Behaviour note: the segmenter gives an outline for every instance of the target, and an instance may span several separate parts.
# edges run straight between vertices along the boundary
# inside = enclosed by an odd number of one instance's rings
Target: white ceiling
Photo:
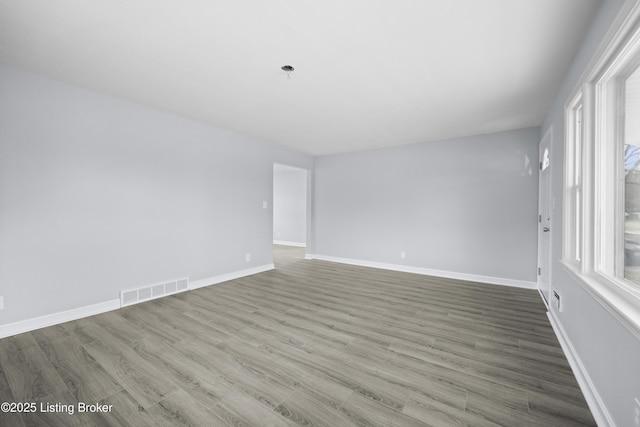
[[[540,125],[601,0],[153,0],[0,0],[0,61],[78,85],[268,140],[311,154],[320,155],[514,129]],[[280,68],[287,63],[296,67],[289,80]]]

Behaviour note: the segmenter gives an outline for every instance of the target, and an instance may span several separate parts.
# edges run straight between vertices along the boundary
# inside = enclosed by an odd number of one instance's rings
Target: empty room
[[[353,0],[312,2],[307,0],[0,0],[0,426],[517,426],[595,426],[640,427],[640,0]]]

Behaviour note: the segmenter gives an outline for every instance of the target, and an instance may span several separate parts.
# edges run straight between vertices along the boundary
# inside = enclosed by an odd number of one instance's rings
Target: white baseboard
[[[383,269],[425,275],[446,278],[469,281],[500,285],[531,289],[537,289],[537,284],[534,282],[512,279],[453,272],[423,268],[361,260],[328,256],[315,254],[308,254],[304,259],[314,259],[353,265]]]
[[[545,306],[548,312],[550,310],[549,305],[547,300],[543,294],[542,290],[538,287],[537,289],[542,301]]]
[[[260,266],[225,274],[190,282],[189,285],[189,289],[192,290],[236,279],[271,270],[275,268],[274,263],[264,265]]]
[[[296,242],[287,241],[277,240],[273,240],[273,244],[278,245],[292,246],[299,247],[306,247],[306,243]]]
[[[120,299],[109,300],[104,302],[60,312],[16,322],[4,325],[0,325],[0,338],[3,338],[38,329],[99,314],[109,311],[115,310],[120,308]]]
[[[309,260],[314,259],[312,254],[305,254],[304,259],[305,259]]]
[[[3,325],[0,325],[0,339],[46,327],[95,315],[122,308],[120,298],[100,303],[77,308],[62,312],[56,313]],[[274,269],[274,263],[225,274],[189,283],[189,290],[211,285],[262,272]]]
[[[616,427],[614,422],[585,368],[580,358],[555,314],[549,311],[547,314],[553,329],[560,343],[564,353],[570,365],[591,412],[596,422],[599,427]]]

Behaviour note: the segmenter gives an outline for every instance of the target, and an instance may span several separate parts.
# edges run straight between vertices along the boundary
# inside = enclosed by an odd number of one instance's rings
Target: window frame
[[[624,279],[624,157],[622,141],[624,130],[623,116],[619,113],[624,107],[624,80],[640,63],[640,0],[627,0],[606,36],[569,97],[565,107],[565,150],[564,169],[562,264],[577,278],[579,283],[604,307],[640,339],[640,286]],[[582,106],[582,121],[578,129],[576,125],[577,109]],[[574,219],[581,214],[581,227],[577,228]],[[576,204],[577,194],[581,194],[580,203]],[[576,173],[581,173],[581,181],[576,179]]]
[[[565,191],[564,198],[564,213],[563,260],[577,270],[582,271],[584,223],[582,202],[584,190],[583,185],[583,162],[584,142],[583,117],[584,113],[583,94],[581,88],[565,108],[565,150],[564,187]]]

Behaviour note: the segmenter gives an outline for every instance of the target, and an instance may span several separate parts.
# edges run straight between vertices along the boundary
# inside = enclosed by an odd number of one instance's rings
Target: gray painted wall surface
[[[279,241],[283,241],[302,244],[306,244],[307,236],[307,170],[275,164],[274,169],[273,210],[273,239]]]
[[[0,66],[0,295],[4,296],[5,309],[0,312],[1,325],[115,299],[121,289],[143,286],[183,276],[196,280],[272,263],[272,178],[274,161],[311,169],[313,158],[263,142],[8,67]],[[252,253],[251,263],[245,263],[246,252]],[[262,201],[268,201],[268,208],[263,210]]]
[[[315,199],[314,224],[316,254],[509,279],[536,281],[537,221],[537,148],[539,140],[539,128],[522,130],[316,158],[314,195]],[[401,259],[400,251],[406,251],[406,259]]]
[[[600,43],[624,1],[622,0],[605,0],[595,18],[588,34],[547,116],[541,129],[541,137],[552,124],[554,145],[552,150],[553,196],[556,202],[552,214],[553,233],[552,238],[552,285],[562,295],[563,311],[558,313],[554,305],[550,308],[558,318],[613,419],[617,426],[635,426],[634,416],[636,410],[634,398],[640,398],[640,341],[624,326],[615,319],[600,303],[596,301],[560,263],[562,248],[562,216],[564,141],[564,105],[588,62]]]

